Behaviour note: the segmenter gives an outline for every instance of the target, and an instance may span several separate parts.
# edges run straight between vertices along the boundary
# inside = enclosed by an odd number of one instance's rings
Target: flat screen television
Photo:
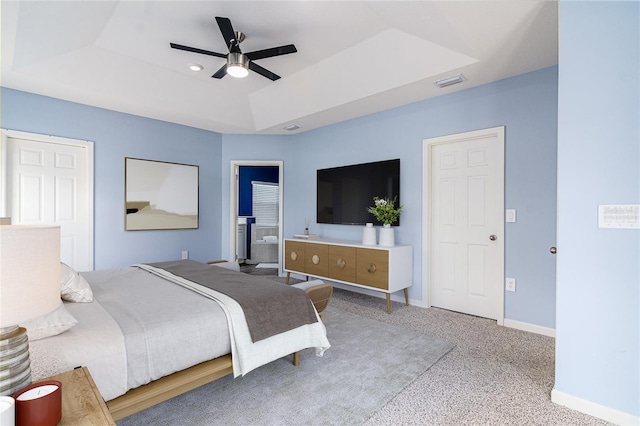
[[[400,159],[391,160],[337,167],[317,170],[317,223],[336,224],[363,225],[368,222],[381,225],[370,212],[366,209],[374,204],[373,200],[375,196],[382,198],[396,199],[396,206],[400,205]],[[394,225],[400,225],[398,220]]]

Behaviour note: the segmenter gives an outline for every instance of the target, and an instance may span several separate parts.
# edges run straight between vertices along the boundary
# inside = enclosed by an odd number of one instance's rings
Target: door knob
[[[495,234],[491,234],[493,235],[490,235],[489,239],[492,241],[496,241],[497,240],[497,236]]]
[[[550,253],[555,254],[557,253],[557,248],[555,247],[551,247],[550,249]]]

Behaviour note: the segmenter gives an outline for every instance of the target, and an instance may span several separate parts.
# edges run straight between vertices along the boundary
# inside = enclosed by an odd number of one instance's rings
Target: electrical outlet
[[[189,252],[187,250],[183,250],[182,253],[182,259],[185,260],[189,258]]]
[[[506,278],[506,290],[508,291],[515,292],[516,290],[516,279],[514,278]]]

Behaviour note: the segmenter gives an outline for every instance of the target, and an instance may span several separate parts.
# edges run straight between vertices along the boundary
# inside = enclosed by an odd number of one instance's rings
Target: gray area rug
[[[118,426],[149,425],[331,425],[361,424],[452,349],[454,345],[444,340],[370,319],[329,306],[323,314],[329,340],[332,346],[322,357],[316,357],[312,348],[302,351],[300,367],[293,367],[291,356],[273,362],[237,379],[228,376],[119,421]]]

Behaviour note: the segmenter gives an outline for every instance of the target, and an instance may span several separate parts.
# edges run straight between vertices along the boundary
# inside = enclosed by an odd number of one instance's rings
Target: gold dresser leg
[[[295,352],[293,355],[293,365],[295,366],[299,366],[299,352]]]
[[[291,272],[287,272],[286,281],[285,283],[288,285],[289,285]]]
[[[410,306],[409,305],[408,288],[405,288],[404,290],[405,302],[406,306]]]
[[[387,313],[390,314],[391,312],[390,294],[391,293],[386,293],[386,299]]]

